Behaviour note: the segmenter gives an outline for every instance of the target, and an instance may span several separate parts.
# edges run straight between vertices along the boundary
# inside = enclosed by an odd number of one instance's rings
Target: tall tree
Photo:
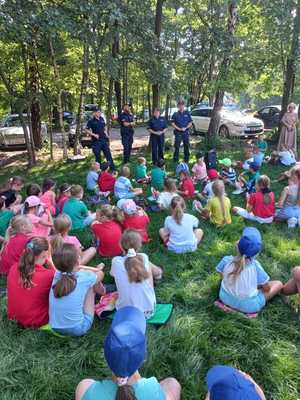
[[[160,43],[160,38],[162,30],[163,5],[163,4],[165,0],[157,0],[156,4],[155,21],[154,31],[155,39],[154,48],[155,52],[157,55],[158,58],[159,56],[161,44]],[[154,82],[152,85],[152,105],[153,109],[160,106],[159,105],[160,101],[159,96],[159,91],[160,89],[159,82]]]

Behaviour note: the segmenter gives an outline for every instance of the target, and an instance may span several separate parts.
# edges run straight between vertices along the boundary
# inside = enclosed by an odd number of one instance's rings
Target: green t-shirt
[[[145,178],[147,175],[147,170],[146,165],[139,164],[136,166],[135,173],[135,179],[137,180]]]
[[[155,189],[160,191],[163,190],[164,186],[164,181],[166,176],[166,172],[162,169],[158,167],[154,167],[151,172],[151,184]]]
[[[247,171],[246,174],[245,174],[248,179],[249,183],[250,181],[253,182],[257,182],[257,180],[258,180],[260,176],[260,172],[258,171],[257,171],[253,173],[251,171]]]
[[[10,210],[2,210],[4,211],[0,211],[0,236],[3,236],[4,238],[7,229],[9,225],[10,221],[14,216],[14,213]]]
[[[72,221],[72,229],[80,229],[84,228],[84,222],[83,224],[84,219],[88,216],[88,209],[84,202],[78,199],[74,198],[71,198],[65,202],[63,209],[63,213],[67,214],[71,219]]]
[[[267,149],[268,146],[266,141],[262,140],[263,141],[257,141],[256,144],[262,153],[265,153]]]
[[[133,386],[135,394],[137,400],[165,400],[166,396],[161,386],[155,377],[145,379],[144,377],[131,386]],[[118,386],[113,381],[109,380],[104,380],[102,381],[98,381],[91,385],[85,393],[82,400],[115,400]]]

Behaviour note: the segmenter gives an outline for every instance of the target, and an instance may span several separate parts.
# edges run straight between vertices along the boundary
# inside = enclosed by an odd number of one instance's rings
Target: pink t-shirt
[[[51,215],[55,216],[56,212],[56,208],[55,195],[53,191],[49,190],[42,194],[41,198],[40,196],[41,203],[43,203],[47,209],[48,208],[50,211]]]
[[[201,180],[206,178],[207,177],[207,173],[206,164],[205,165],[204,161],[202,165],[197,164],[199,163],[194,164],[193,168],[192,169],[193,174],[195,179],[197,180]]]
[[[40,217],[39,217],[33,214],[27,214],[26,216],[31,222],[33,226],[32,235],[33,236],[44,237],[48,238],[51,228],[44,225],[43,223],[50,223],[47,213],[45,213]]]
[[[78,237],[74,236],[65,235],[63,238],[64,242],[70,244],[74,245],[77,249],[81,249],[82,247],[80,241],[76,238]]]

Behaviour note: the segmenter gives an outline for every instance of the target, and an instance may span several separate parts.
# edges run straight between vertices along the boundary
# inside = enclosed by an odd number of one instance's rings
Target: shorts
[[[246,219],[253,221],[255,221],[261,224],[269,224],[273,222],[273,216],[264,218],[256,216],[252,213],[250,213],[246,210],[242,208],[238,207],[235,207],[236,210],[238,215]]]
[[[193,244],[184,245],[180,245],[172,244],[168,243],[168,250],[177,254],[181,254],[185,253],[194,252],[197,250],[197,243]]]
[[[278,210],[276,214],[276,217],[279,219],[283,220],[287,220],[291,218],[300,218],[300,207],[298,206],[287,206],[283,208]]]
[[[78,336],[82,336],[86,334],[91,328],[93,323],[94,317],[94,315],[92,315],[84,313],[84,315],[83,319],[80,324],[77,325],[73,327],[67,328],[52,328],[54,331],[62,335],[78,337]]]
[[[132,192],[128,192],[127,194],[121,197],[119,197],[119,196],[115,194],[116,199],[120,200],[127,199],[134,199],[136,197],[136,193]]]
[[[240,311],[244,313],[254,313],[258,312],[265,306],[266,302],[265,295],[264,297],[263,291],[259,290],[257,295],[249,298],[240,299],[228,293],[221,287],[219,295],[220,300],[226,305],[236,310]]]

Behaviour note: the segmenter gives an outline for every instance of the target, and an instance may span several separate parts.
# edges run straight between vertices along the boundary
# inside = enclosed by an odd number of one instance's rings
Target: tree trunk
[[[97,103],[99,108],[102,109],[103,95],[103,86],[102,73],[101,68],[97,66],[96,68],[97,82]]]
[[[54,160],[53,153],[53,131],[52,127],[53,117],[53,109],[51,105],[50,105],[48,114],[49,128],[50,147],[50,160],[52,161]]]
[[[117,78],[114,79],[114,86],[116,99],[118,116],[122,113],[122,93],[120,79],[120,68],[118,68],[118,71]],[[112,46],[112,57],[117,60],[119,54],[120,46],[119,39],[118,26],[118,22],[116,19],[114,24],[115,30],[115,35],[114,40]]]
[[[165,117],[167,121],[169,118],[169,114],[170,102],[171,98],[170,100],[170,95],[168,94],[166,95],[165,110]]]
[[[236,27],[237,21],[237,5],[236,1],[230,1],[229,6],[229,15],[227,23],[227,30],[229,38],[229,42],[225,50],[225,54],[223,59],[221,63],[219,73],[217,79],[217,87],[213,109],[207,134],[207,138],[210,146],[214,146],[218,132],[220,120],[220,111],[223,105],[224,97],[224,90],[222,87],[227,77],[229,70],[231,60],[230,55],[234,45],[233,39]]]
[[[76,155],[80,153],[80,140],[82,124],[83,120],[83,116],[85,100],[88,86],[89,72],[89,50],[90,52],[89,46],[87,42],[84,42],[82,69],[82,76],[79,101],[77,114],[76,119],[76,130],[75,137],[74,154]]]
[[[147,91],[147,99],[148,105],[149,119],[151,118],[152,114],[151,99],[151,89],[150,84],[148,84]]]
[[[112,103],[113,89],[113,85],[114,83],[112,78],[110,78],[109,82],[109,86],[107,100],[107,107],[106,111],[107,121],[107,128],[109,133],[110,133],[112,120],[111,118],[112,110]]]
[[[62,95],[63,91],[62,84],[61,82],[59,69],[57,65],[55,53],[52,40],[50,36],[49,39],[49,45],[51,58],[54,74],[57,90],[57,107],[58,115],[59,127],[62,134],[63,155],[63,159],[67,159],[68,154],[67,153],[67,148],[66,133],[64,127],[63,114]],[[52,122],[51,125],[52,127]]]
[[[300,18],[300,0],[298,0],[297,5],[296,15],[294,19],[293,32],[292,40],[289,57],[287,58],[286,69],[282,100],[281,119],[284,114],[287,110],[287,107],[290,101],[291,96],[293,91],[293,87],[296,74],[297,58],[299,54]],[[281,121],[279,124],[279,129],[281,126]]]
[[[160,39],[162,28],[163,5],[163,4],[165,0],[157,0],[156,4],[155,23],[154,29],[155,39],[154,47],[157,53],[157,57],[159,57],[160,51]],[[160,99],[160,87],[159,82],[154,82],[152,85],[152,106],[154,111],[154,108],[159,107]]]

